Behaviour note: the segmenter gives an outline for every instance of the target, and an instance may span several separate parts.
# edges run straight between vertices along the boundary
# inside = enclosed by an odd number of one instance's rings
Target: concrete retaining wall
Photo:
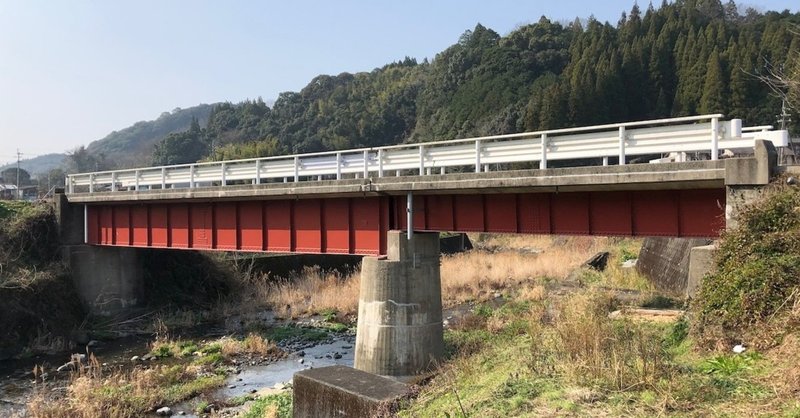
[[[692,247],[703,246],[710,244],[712,240],[704,239],[666,238],[645,238],[637,264],[637,270],[649,279],[659,291],[679,296],[684,296],[686,292],[689,274],[689,260]]]

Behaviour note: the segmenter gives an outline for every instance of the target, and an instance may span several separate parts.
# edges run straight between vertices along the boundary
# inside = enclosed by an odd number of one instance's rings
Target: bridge
[[[97,245],[208,250],[386,255],[386,231],[401,230],[434,231],[642,236],[716,237],[724,225],[725,187],[725,162],[718,160],[719,150],[752,149],[756,138],[768,140],[779,147],[789,144],[786,131],[768,131],[769,127],[742,128],[740,120],[720,121],[721,115],[701,116],[647,121],[343,151],[76,174],[67,177],[68,201],[86,205],[85,243]],[[627,164],[638,155],[672,155],[659,164]],[[593,167],[548,169],[548,164],[576,161],[603,164]],[[708,156],[708,161],[687,161],[694,153]]]
[[[438,243],[438,231],[637,236],[716,237],[731,222],[737,206],[767,182],[776,169],[774,148],[788,146],[788,133],[767,126],[743,127],[741,119],[724,120],[717,114],[341,151],[74,174],[68,176],[60,210],[76,246],[70,257],[79,275],[96,276],[97,265],[115,260],[101,282],[119,271],[112,287],[119,293],[128,292],[132,265],[137,248],[348,254],[367,255],[363,262],[355,367],[383,375],[413,375],[442,355],[442,338]],[[98,297],[96,286],[88,286],[88,301]],[[719,158],[733,155],[747,155],[743,158]]]

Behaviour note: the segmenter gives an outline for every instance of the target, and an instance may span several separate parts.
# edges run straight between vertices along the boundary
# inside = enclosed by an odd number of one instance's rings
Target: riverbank
[[[27,403],[36,416],[68,416],[82,413],[69,405],[93,405],[88,416],[109,407],[117,415],[152,412],[160,407],[179,405],[187,413],[196,410],[198,405],[184,403],[187,398],[205,405],[201,410],[224,409],[246,400],[241,393],[214,397],[218,388],[232,386],[243,387],[227,380],[240,373],[250,376],[252,368],[262,368],[266,374],[289,375],[289,370],[326,364],[327,360],[347,360],[353,351],[344,348],[328,353],[317,353],[322,358],[296,357],[299,351],[326,350],[331,345],[351,346],[358,296],[358,273],[325,272],[318,268],[307,268],[285,279],[277,279],[266,274],[241,275],[231,286],[232,292],[206,310],[179,309],[141,316],[138,325],[127,320],[124,327],[150,331],[153,337],[136,343],[133,349],[119,354],[92,347],[95,360],[88,367],[89,375],[69,374],[57,379],[53,370],[69,359],[68,353],[59,360],[42,358],[37,378],[27,369],[24,379],[37,381],[37,388],[51,389],[51,393],[17,403]],[[475,251],[443,257],[442,274],[444,305],[453,308],[448,323],[469,310],[473,304],[497,299],[519,289],[536,293],[537,279],[556,280],[605,245],[606,241],[592,238],[506,237],[485,237]],[[126,392],[126,396],[139,400],[121,406],[107,400],[100,402],[76,401],[78,386],[85,392],[98,385],[106,388],[120,381],[137,382],[144,375],[165,388],[150,394]],[[243,360],[238,353],[230,356],[207,347],[225,346],[233,341],[243,344],[249,338],[262,338],[265,344],[273,344],[283,355],[264,361]],[[118,330],[123,327],[113,321],[101,328]],[[131,363],[133,356],[148,359],[144,362]],[[89,336],[104,335],[95,331],[89,330]],[[55,406],[46,410],[33,405]],[[76,353],[85,353],[82,346]],[[40,378],[44,372],[49,380]]]

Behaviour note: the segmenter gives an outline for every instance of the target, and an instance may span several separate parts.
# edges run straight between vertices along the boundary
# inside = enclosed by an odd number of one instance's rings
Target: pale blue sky
[[[297,91],[318,74],[367,71],[403,57],[430,58],[456,41],[462,32],[479,22],[505,35],[519,25],[534,22],[542,15],[564,22],[593,15],[600,20],[616,23],[622,11],[629,11],[634,0],[488,1],[426,0],[381,2],[345,0],[331,1],[176,1],[148,0],[126,1],[0,0],[0,163],[12,160],[11,154],[18,146],[27,156],[68,150],[141,120],[149,120],[173,108],[220,101],[237,101],[260,96],[269,101],[283,91]],[[762,10],[798,10],[797,0],[754,0],[743,4]]]

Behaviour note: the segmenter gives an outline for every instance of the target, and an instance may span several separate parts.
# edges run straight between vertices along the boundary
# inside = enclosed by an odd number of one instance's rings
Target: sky
[[[462,33],[480,23],[504,35],[521,25],[536,22],[542,14],[553,20],[566,22],[591,16],[615,24],[623,11],[629,11],[634,0],[577,1],[485,0],[321,1],[296,0],[288,1],[122,0],[118,1],[54,0],[0,0],[0,164],[14,160],[17,147],[26,159],[41,154],[71,150],[139,121],[156,119],[163,111],[222,101],[236,102],[249,98],[275,99],[280,92],[301,90],[315,75],[367,71],[404,57],[429,58],[456,42]],[[741,4],[762,10],[800,9],[796,0],[756,0]]]

